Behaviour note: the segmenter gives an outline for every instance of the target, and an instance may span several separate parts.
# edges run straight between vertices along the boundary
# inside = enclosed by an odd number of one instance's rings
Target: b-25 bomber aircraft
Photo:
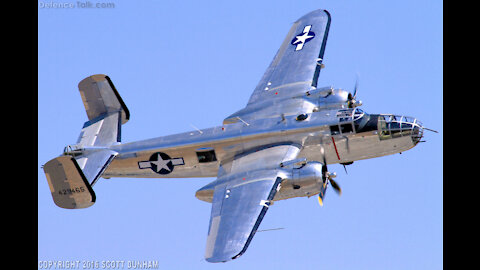
[[[409,150],[418,144],[423,136],[424,128],[418,120],[412,117],[387,114],[368,114],[358,107],[363,104],[356,99],[356,86],[353,93],[331,87],[317,87],[331,20],[330,14],[325,10],[317,10],[304,15],[294,23],[270,65],[259,82],[245,107],[225,118],[222,125],[200,130],[128,143],[121,143],[121,128],[130,118],[129,111],[109,77],[105,75],[94,75],[86,78],[79,83],[79,91],[88,116],[76,144],[65,147],[63,154],[47,162],[43,168],[50,188],[54,203],[61,208],[74,209],[90,207],[96,202],[96,196],[92,188],[100,177],[164,178],[216,177],[216,180],[199,189],[194,196],[201,200],[212,204],[205,255],[207,262],[225,262],[239,257],[245,252],[267,211],[274,201],[316,195],[322,205],[328,185],[341,194],[341,189],[334,179],[337,174],[329,172],[327,165],[332,164],[350,165],[355,161],[389,155]]]

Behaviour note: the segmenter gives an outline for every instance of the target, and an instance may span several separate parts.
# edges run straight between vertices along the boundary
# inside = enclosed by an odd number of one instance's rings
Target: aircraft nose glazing
[[[415,122],[412,125],[412,140],[414,144],[414,145],[418,144],[423,136],[424,129],[421,123],[421,122],[416,119],[415,118]]]
[[[421,122],[416,119],[412,117],[395,115],[384,114],[379,117],[380,137],[382,139],[388,139],[406,136],[411,136],[412,140],[415,146],[419,142],[423,136],[424,129]]]

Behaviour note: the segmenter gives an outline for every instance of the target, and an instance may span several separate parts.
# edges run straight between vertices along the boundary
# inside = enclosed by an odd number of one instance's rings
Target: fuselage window
[[[202,151],[196,152],[199,164],[200,163],[205,163],[210,162],[217,161],[214,149],[207,151]]]

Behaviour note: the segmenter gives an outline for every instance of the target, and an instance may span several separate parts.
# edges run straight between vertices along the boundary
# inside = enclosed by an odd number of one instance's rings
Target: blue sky
[[[114,3],[114,8],[80,8],[77,1],[64,0],[55,3],[72,3],[72,8],[45,8],[51,1],[38,1],[38,260],[120,261],[157,260],[160,269],[342,269],[442,269],[443,262],[443,10],[441,1],[149,1],[94,0],[90,3]],[[341,198],[328,189],[323,208],[318,205],[316,198],[297,198],[278,202],[270,208],[259,229],[286,228],[282,230],[257,233],[246,253],[238,259],[224,264],[210,264],[203,260],[211,205],[194,198],[195,191],[215,178],[181,179],[100,179],[95,188],[97,203],[88,209],[66,210],[54,206],[41,165],[60,154],[65,145],[75,143],[82,126],[87,119],[77,87],[78,82],[89,75],[102,73],[110,76],[131,113],[131,120],[122,127],[122,141],[127,142],[188,131],[194,126],[204,128],[220,125],[224,118],[244,106],[294,21],[308,12],[320,8],[327,9],[333,17],[318,85],[347,89],[353,89],[357,73],[360,81],[358,96],[363,102],[362,109],[371,113],[390,113],[414,116],[439,133],[426,133],[425,142],[402,154],[355,162],[345,175],[342,166],[331,165],[343,190]]]

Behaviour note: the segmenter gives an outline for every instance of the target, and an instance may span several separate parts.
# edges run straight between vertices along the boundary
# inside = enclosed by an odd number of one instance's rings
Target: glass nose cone
[[[412,117],[395,115],[385,114],[383,115],[379,115],[378,119],[378,123],[379,135],[381,140],[389,139],[407,136],[411,137],[415,146],[423,136],[423,127],[420,121]]]

